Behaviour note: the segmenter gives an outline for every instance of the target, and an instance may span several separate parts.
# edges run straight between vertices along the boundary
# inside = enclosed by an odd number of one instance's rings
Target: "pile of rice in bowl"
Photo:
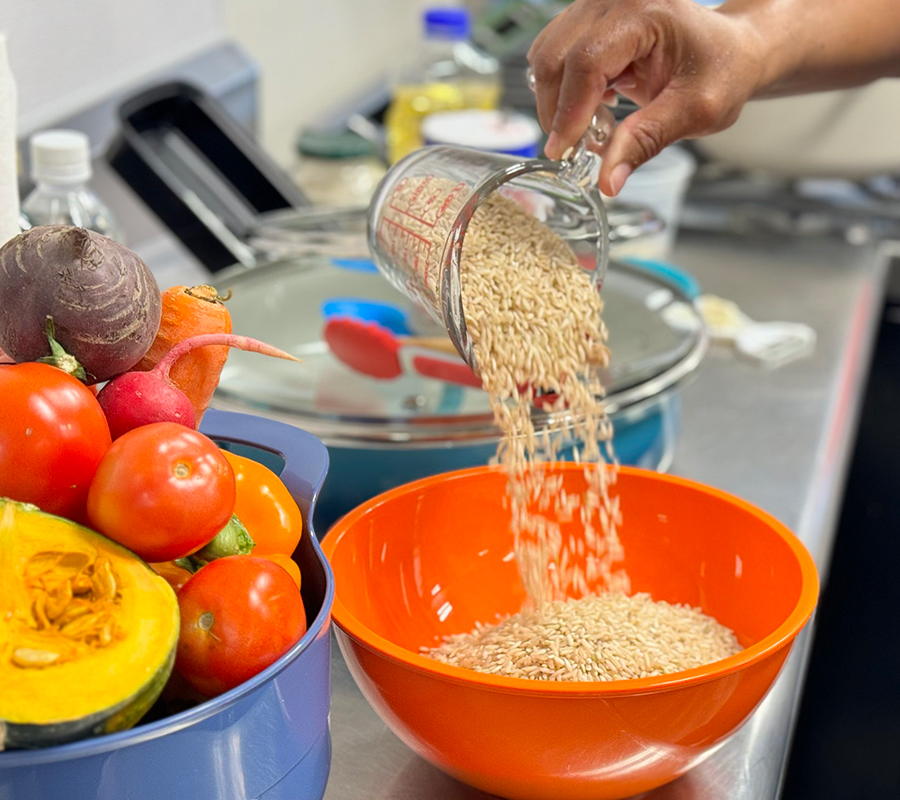
[[[612,425],[605,411],[598,369],[610,363],[600,295],[567,243],[517,203],[495,191],[478,207],[468,227],[459,264],[463,306],[479,372],[502,436],[495,456],[508,478],[507,497],[511,513],[515,558],[529,600],[521,611],[495,623],[478,625],[473,631],[448,636],[438,645],[421,651],[443,663],[497,675],[547,681],[608,681],[666,675],[721,660],[742,650],[733,632],[698,609],[656,601],[646,594],[631,594],[619,535],[620,510],[614,491],[616,463],[612,447]],[[567,494],[561,476],[546,469],[570,447],[573,459],[584,464],[585,490]],[[568,412],[549,415],[550,423],[537,431],[531,413],[538,390],[556,395],[546,410]],[[453,213],[427,232],[434,239],[431,253],[439,253]],[[440,179],[422,178],[403,187],[406,192],[434,191]],[[448,211],[465,200],[453,196],[448,182]],[[575,523],[580,535],[564,535],[565,523]]]

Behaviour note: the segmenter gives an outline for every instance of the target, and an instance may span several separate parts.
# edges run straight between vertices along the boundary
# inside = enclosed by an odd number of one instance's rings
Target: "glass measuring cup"
[[[425,147],[394,164],[380,184],[369,207],[367,234],[372,258],[391,283],[422,306],[444,328],[464,360],[477,371],[472,342],[467,329],[460,279],[460,262],[469,223],[481,203],[496,190],[513,199],[567,241],[598,290],[605,274],[609,247],[609,226],[597,184],[601,158],[594,151],[610,137],[614,121],[607,109],[604,117],[595,117],[595,123],[568,158],[560,161],[526,159],[450,146]]]

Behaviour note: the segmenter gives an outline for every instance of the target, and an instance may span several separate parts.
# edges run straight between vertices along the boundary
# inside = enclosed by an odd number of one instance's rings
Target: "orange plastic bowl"
[[[515,800],[623,798],[662,785],[687,771],[744,722],[767,693],[816,603],[819,584],[813,560],[799,540],[773,517],[726,493],[679,478],[628,468],[620,470],[618,485],[624,519],[621,534],[633,591],[647,591],[657,600],[695,605],[736,631],[745,651],[715,664],[669,676],[602,683],[549,683],[486,675],[444,665],[419,654],[420,646],[434,646],[445,634],[462,632],[520,609],[524,594],[511,553],[508,510],[503,508],[505,477],[492,468],[477,468],[426,478],[382,494],[351,512],[333,528],[323,545],[335,573],[336,595],[333,612],[339,644],[358,686],[381,717],[415,752],[457,779],[490,793]],[[585,484],[581,466],[559,465],[570,492]]]

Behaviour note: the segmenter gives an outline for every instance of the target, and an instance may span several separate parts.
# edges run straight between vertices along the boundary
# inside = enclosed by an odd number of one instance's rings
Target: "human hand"
[[[549,136],[545,151],[550,158],[558,158],[581,138],[599,104],[612,102],[617,92],[642,107],[619,124],[605,152],[599,186],[606,195],[616,196],[633,170],[674,142],[722,131],[735,122],[744,103],[753,95],[760,80],[763,49],[757,32],[744,18],[706,8],[690,0],[578,0],[546,26],[527,54],[534,72],[538,117]]]

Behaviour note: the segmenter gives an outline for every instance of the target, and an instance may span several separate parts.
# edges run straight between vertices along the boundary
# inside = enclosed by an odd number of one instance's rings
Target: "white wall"
[[[20,134],[25,134],[79,111],[113,93],[139,84],[145,76],[180,60],[223,38],[225,34],[222,0],[0,0],[0,29],[8,34],[10,59],[18,90],[18,128]]]
[[[225,0],[227,30],[261,66],[262,144],[285,165],[293,158],[293,143],[299,127],[324,115],[354,97],[384,74],[392,62],[417,43],[420,26],[420,9],[428,3],[423,0]]]
[[[139,86],[147,76],[185,58],[230,34],[261,67],[261,135],[264,146],[284,165],[293,158],[293,142],[299,127],[342,105],[384,75],[392,63],[418,41],[421,9],[429,0],[0,0],[0,29],[8,33],[11,64],[16,78],[19,98],[18,130],[21,136],[65,118],[111,94]]]

